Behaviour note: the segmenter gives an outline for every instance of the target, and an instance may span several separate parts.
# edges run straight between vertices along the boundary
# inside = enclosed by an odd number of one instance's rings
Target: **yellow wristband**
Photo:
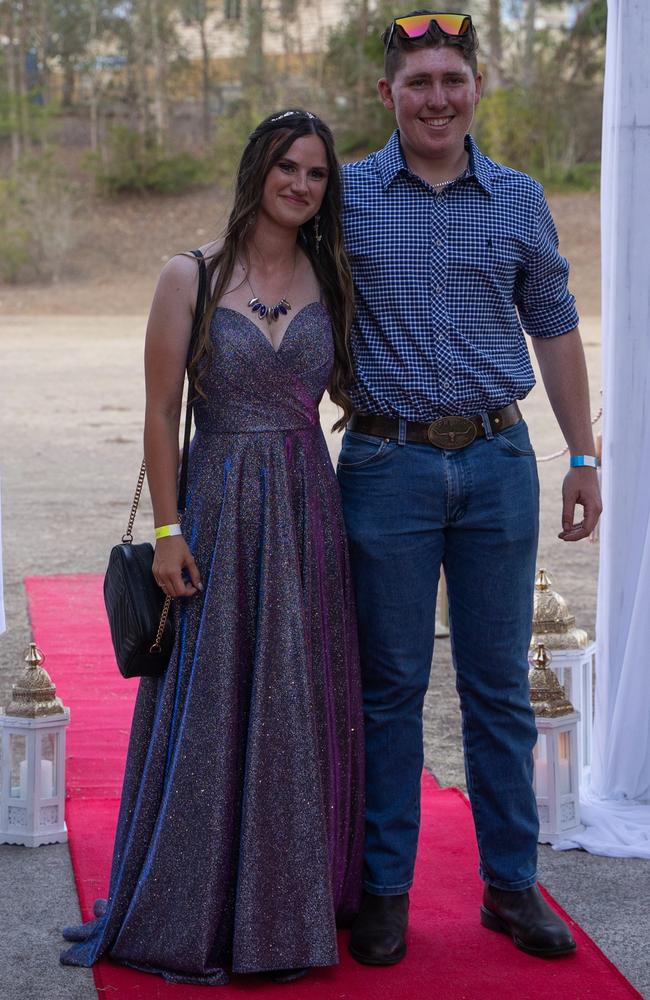
[[[158,527],[155,528],[155,537],[157,540],[164,537],[180,535],[183,533],[179,524],[175,523]]]

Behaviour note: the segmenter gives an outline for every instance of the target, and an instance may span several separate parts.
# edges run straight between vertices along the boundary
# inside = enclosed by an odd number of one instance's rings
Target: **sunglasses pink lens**
[[[427,31],[432,18],[430,15],[419,15],[396,19],[395,24],[404,31],[407,36],[411,38],[415,38],[423,36]]]
[[[436,22],[441,31],[449,35],[459,35],[464,34],[469,30],[470,20],[466,15],[451,14],[438,14],[414,15],[396,19],[395,24],[410,38],[419,38],[426,34],[432,21]]]

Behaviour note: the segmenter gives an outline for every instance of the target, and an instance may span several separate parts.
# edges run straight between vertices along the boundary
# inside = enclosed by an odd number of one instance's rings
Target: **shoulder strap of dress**
[[[190,373],[190,366],[205,311],[205,306],[207,279],[207,270],[204,256],[199,249],[191,251],[197,260],[199,269],[199,281],[192,330],[186,364],[188,379],[188,386],[185,417],[182,458],[179,479],[177,508],[179,513],[183,513],[186,506],[188,464],[194,396],[193,382]]]
[[[205,311],[205,301],[207,281],[207,269],[204,256],[200,249],[190,251],[197,260],[199,271],[199,279],[192,331],[188,353],[188,367],[191,360],[196,338],[199,332]]]

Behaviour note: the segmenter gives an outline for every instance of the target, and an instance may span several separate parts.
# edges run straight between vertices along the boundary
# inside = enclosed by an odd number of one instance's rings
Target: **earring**
[[[314,218],[314,234],[315,246],[316,254],[318,255],[320,251],[320,244],[322,239],[322,235],[319,230],[319,223],[320,217],[318,213]]]

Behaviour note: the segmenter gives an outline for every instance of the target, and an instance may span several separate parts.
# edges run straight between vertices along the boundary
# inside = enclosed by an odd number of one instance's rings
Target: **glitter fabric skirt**
[[[337,963],[336,925],[348,922],[359,905],[363,838],[363,727],[353,599],[338,487],[318,420],[318,407],[332,364],[331,327],[323,305],[314,302],[296,314],[277,353],[245,315],[218,308],[213,324],[214,351],[202,378],[206,397],[197,406],[184,533],[202,574],[204,593],[175,604],[176,643],[164,678],[141,678],[133,721],[107,901],[97,904],[95,920],[63,932],[74,944],[61,955],[63,964],[90,966],[102,956],[138,969],[159,973],[172,982],[226,984],[229,975]]]

